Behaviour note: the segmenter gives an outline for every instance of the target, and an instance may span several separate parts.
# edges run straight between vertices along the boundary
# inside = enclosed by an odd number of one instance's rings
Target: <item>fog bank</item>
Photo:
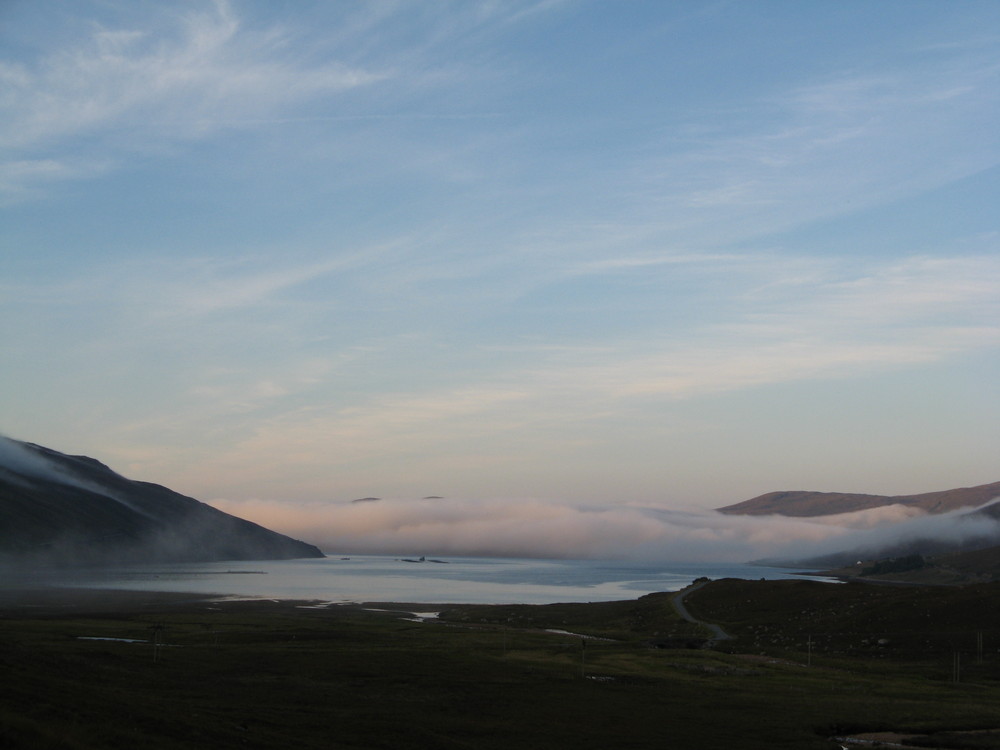
[[[942,535],[955,539],[1000,530],[991,519],[963,520],[964,511],[934,516],[900,505],[818,518],[797,518],[723,515],[709,510],[686,510],[625,504],[605,507],[578,506],[556,500],[514,499],[473,500],[429,498],[420,500],[388,499],[367,502],[295,504],[260,500],[243,501],[213,500],[214,507],[316,545],[328,554],[414,554],[501,556],[548,558],[625,558],[701,562],[741,562],[762,558],[804,558],[865,546],[874,548],[912,538]]]

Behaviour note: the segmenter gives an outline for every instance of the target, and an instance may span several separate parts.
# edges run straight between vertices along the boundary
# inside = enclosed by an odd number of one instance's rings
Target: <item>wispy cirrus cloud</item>
[[[7,191],[16,195],[49,180],[85,177],[122,156],[122,151],[154,149],[179,140],[201,138],[286,111],[288,107],[383,81],[390,73],[330,60],[318,63],[297,52],[295,34],[277,25],[262,30],[246,28],[229,2],[222,0],[191,10],[162,9],[153,22],[146,17],[138,29],[98,27],[78,43],[29,62],[0,62],[0,78],[5,85],[0,101],[0,146],[20,156],[8,162],[4,170]],[[80,161],[79,144],[81,137],[93,141],[85,148],[101,155],[96,160]],[[72,142],[77,148],[74,156],[61,156],[63,148]]]
[[[293,325],[310,305],[300,294],[291,308],[281,303],[298,285],[344,270],[339,261],[207,269],[201,282],[183,263],[161,288],[140,284],[138,297],[121,281],[106,288],[128,289],[128,299],[115,303],[158,351],[176,348],[171,388],[178,392],[169,415],[132,421],[122,429],[134,439],[155,440],[156,434],[211,433],[221,437],[213,471],[224,472],[228,453],[261,468],[288,461],[315,468],[376,462],[383,456],[453,455],[471,463],[465,448],[485,441],[501,463],[518,435],[524,445],[553,430],[585,435],[597,424],[617,425],[637,408],[720,393],[744,392],[770,385],[833,379],[848,379],[935,362],[1000,345],[999,309],[1000,266],[993,255],[946,258],[923,256],[845,268],[834,261],[743,256],[740,267],[745,275],[734,287],[719,319],[614,339],[586,339],[578,346],[560,345],[546,337],[518,344],[506,336],[484,338],[458,321],[433,316],[407,333],[373,338],[349,325],[342,331]],[[396,269],[380,266],[377,249],[372,257],[360,254],[369,286]],[[315,347],[285,340],[289,330],[299,339],[336,334],[328,345]],[[734,285],[733,271],[725,262],[706,266]],[[213,354],[199,367],[190,361],[184,350]],[[275,354],[265,362],[255,352],[262,346]],[[341,306],[349,322],[356,313],[348,301]],[[495,364],[485,368],[478,360],[484,355]],[[318,307],[330,315],[329,300]],[[111,330],[108,347],[120,336]],[[80,293],[96,294],[86,283]]]
[[[369,494],[386,481],[397,487],[398,478],[380,479],[387,462],[405,474],[407,484],[426,484],[430,493],[442,477],[503,476],[505,484],[541,465],[584,461],[591,450],[613,451],[614,435],[642,423],[644,414],[670,414],[665,405],[727,393],[747,393],[770,386],[823,381],[854,382],[879,373],[900,372],[1000,346],[1000,327],[993,323],[996,299],[988,279],[998,268],[989,257],[932,261],[924,257],[874,267],[849,281],[827,273],[798,284],[795,301],[784,297],[776,308],[758,291],[723,325],[688,328],[656,339],[603,340],[602,346],[499,346],[503,367],[463,369],[463,364],[476,361],[475,350],[464,357],[442,348],[440,371],[427,371],[428,357],[420,348],[441,344],[440,338],[414,342],[414,368],[378,376],[382,362],[405,361],[403,341],[383,341],[388,351],[358,353],[359,358],[312,371],[311,380],[270,379],[265,383],[237,370],[202,381],[216,388],[198,392],[210,400],[172,416],[184,422],[178,432],[212,432],[221,438],[210,460],[196,458],[183,469],[192,482],[212,487],[219,476],[248,492],[294,464],[296,477],[284,479],[287,488],[303,497],[319,497],[332,476],[338,490]],[[138,443],[164,432],[162,423],[132,430]],[[380,388],[370,392],[363,383],[374,376],[380,378]],[[307,401],[294,396],[307,388]]]
[[[0,163],[0,203],[15,203],[40,197],[44,194],[45,187],[54,183],[96,176],[112,166],[109,162],[101,160],[83,160],[70,158],[53,158],[17,159]]]
[[[825,218],[852,213],[919,193],[1000,164],[1000,137],[983,137],[1000,110],[1000,68],[987,56],[958,54],[876,74],[862,70],[845,71],[749,103],[741,110],[711,112],[673,131],[671,140],[663,144],[665,156],[636,165],[629,179],[638,210],[656,212],[650,223],[676,244],[707,250],[736,241],[742,242]]]
[[[852,376],[867,371],[942,360],[963,352],[996,347],[1000,341],[1000,295],[1000,265],[993,254],[964,257],[914,257],[883,264],[873,263],[861,272],[855,262],[847,271],[825,260],[810,263],[803,259],[791,277],[782,278],[778,266],[763,286],[746,288],[730,310],[727,321],[688,331],[692,338],[679,345],[666,343],[661,351],[622,357],[612,367],[604,366],[608,382],[619,382],[621,394],[661,394],[677,397],[807,379]],[[781,266],[786,260],[776,259],[765,264]]]
[[[7,147],[30,146],[103,128],[139,128],[164,136],[202,136],[219,125],[229,126],[244,116],[258,116],[278,110],[281,106],[378,82],[387,75],[333,62],[316,65],[296,57],[293,37],[277,27],[263,31],[245,29],[229,3],[220,1],[207,8],[158,19],[169,24],[165,30],[150,26],[137,30],[97,30],[82,44],[41,59],[32,66],[7,64],[4,69],[9,88],[3,105],[13,115],[0,130],[0,138]]]
[[[57,179],[85,179],[126,163],[134,153],[156,153],[227,132],[288,124],[342,124],[387,121],[405,122],[490,119],[498,114],[475,107],[413,107],[414,98],[468,82],[472,65],[456,63],[451,53],[467,45],[484,44],[503,31],[563,5],[552,0],[504,3],[450,4],[427,10],[394,4],[332,7],[263,22],[246,7],[223,0],[192,6],[165,5],[137,13],[127,5],[106,7],[109,18],[76,30],[68,44],[41,49],[34,58],[0,60],[0,147],[10,152],[6,168],[0,167],[0,185],[9,201],[39,196],[45,185]],[[381,87],[392,87],[392,93],[375,95],[359,106],[356,98],[347,103],[347,93]],[[448,161],[448,151],[424,145],[422,160]],[[325,28],[321,37],[309,23],[318,17]],[[323,151],[315,142],[309,148]]]
[[[273,305],[302,286],[320,280],[364,268],[390,249],[388,244],[339,254],[324,255],[317,259],[300,258],[277,263],[260,256],[225,259],[200,258],[165,264],[160,275],[154,276],[140,270],[134,276],[138,281],[137,290],[147,301],[152,299],[158,314],[166,318],[179,317],[197,317],[222,312]]]
[[[774,52],[789,65],[758,60],[746,23],[761,33],[770,15],[691,14],[655,4],[621,16],[592,5],[541,1],[289,5],[223,1],[201,4],[90,3],[53,20],[34,10],[22,16],[47,34],[1,55],[0,190],[12,201],[50,197],[10,211],[14,265],[3,283],[5,336],[16,350],[1,376],[15,422],[110,445],[120,454],[210,488],[220,476],[245,493],[280,480],[311,498],[334,483],[356,487],[388,474],[395,484],[461,474],[468,489],[498,481],[509,494],[535,478],[602,466],[648,496],[675,471],[653,450],[643,468],[632,457],[663,441],[676,450],[676,465],[701,465],[715,445],[681,446],[672,419],[704,407],[725,434],[743,433],[737,422],[779,392],[837,394],[879,387],[892,400],[887,374],[911,375],[929,388],[996,347],[1000,280],[986,206],[995,178],[961,179],[999,164],[996,39],[927,46],[937,29],[883,22],[874,36],[856,20],[815,50]],[[724,39],[747,66],[720,67],[714,45]],[[948,422],[941,400],[928,396],[914,406]],[[53,190],[60,182],[96,178],[92,190]],[[799,30],[830,11],[784,17]],[[868,431],[882,424],[874,411],[855,415]],[[781,434],[809,430],[788,414]],[[45,410],[20,394],[46,392]],[[977,9],[942,16],[993,17]],[[696,46],[669,44],[690,32]]]

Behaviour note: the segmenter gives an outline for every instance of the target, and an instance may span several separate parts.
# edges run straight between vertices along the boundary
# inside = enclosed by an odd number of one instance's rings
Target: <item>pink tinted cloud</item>
[[[636,558],[687,561],[739,562],[766,557],[799,557],[850,548],[856,542],[873,543],[941,528],[950,534],[961,533],[961,524],[952,516],[926,517],[910,508],[897,506],[815,519],[802,518],[730,516],[708,511],[686,511],[625,505],[596,508],[535,499],[472,500],[431,498],[414,500],[388,499],[368,502],[293,504],[261,500],[212,502],[215,507],[316,545],[329,554],[419,554],[556,558]]]

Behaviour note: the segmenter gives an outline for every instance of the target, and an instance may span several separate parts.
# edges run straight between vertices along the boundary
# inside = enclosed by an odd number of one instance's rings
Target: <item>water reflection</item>
[[[647,593],[679,590],[698,577],[723,578],[771,579],[800,577],[792,570],[745,565],[640,563],[584,560],[578,561],[493,558],[451,558],[434,563],[379,556],[343,558],[134,566],[83,574],[73,585],[149,591],[204,593],[229,596],[316,600],[335,602],[390,601],[452,603],[530,603],[577,602],[633,599]]]

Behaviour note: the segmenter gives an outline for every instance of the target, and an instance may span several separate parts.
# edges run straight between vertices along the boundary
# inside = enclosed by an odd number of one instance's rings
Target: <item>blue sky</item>
[[[1000,6],[995,2],[516,2],[113,2],[7,0],[0,8],[0,338],[0,431],[9,436],[99,458],[130,477],[158,482],[209,502],[313,504],[367,496],[554,503],[557,507],[722,506],[771,490],[798,489],[903,494],[997,481],[1000,450],[1000,200]]]

